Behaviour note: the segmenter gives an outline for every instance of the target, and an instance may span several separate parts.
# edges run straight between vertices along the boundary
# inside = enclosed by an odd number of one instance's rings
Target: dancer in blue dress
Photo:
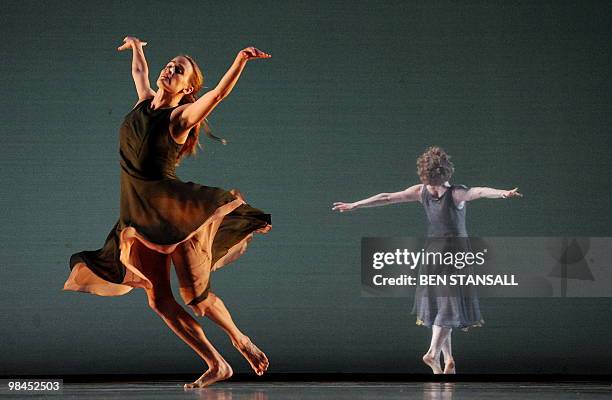
[[[402,191],[393,193],[382,193],[353,203],[335,202],[332,209],[341,212],[352,211],[359,208],[374,207],[398,203],[419,201],[423,205],[428,221],[428,242],[427,251],[469,251],[469,244],[465,221],[466,209],[466,202],[482,198],[503,198],[522,197],[517,188],[510,190],[502,190],[485,187],[476,187],[468,188],[462,185],[451,185],[449,181],[454,171],[454,167],[447,153],[439,147],[430,147],[417,160],[417,171],[422,183],[410,187]],[[417,324],[433,328],[430,346],[422,360],[431,368],[434,374],[454,374],[456,370],[451,344],[451,335],[453,327],[465,330],[471,327],[481,326],[484,322],[481,315],[477,294],[473,286],[469,287],[459,285],[453,286],[419,286],[416,292],[413,312],[417,317]],[[421,264],[420,270],[432,274],[443,274],[441,266]],[[444,355],[444,369],[441,365],[440,353]]]

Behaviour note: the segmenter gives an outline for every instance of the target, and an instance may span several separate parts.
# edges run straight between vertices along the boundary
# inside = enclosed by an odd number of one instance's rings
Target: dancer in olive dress
[[[454,171],[454,167],[447,153],[439,147],[430,147],[417,160],[417,171],[422,183],[410,187],[402,191],[393,193],[383,193],[352,203],[337,202],[333,204],[333,211],[346,212],[360,208],[381,206],[398,203],[419,201],[423,205],[428,221],[428,243],[426,251],[453,252],[470,250],[465,220],[466,202],[482,198],[505,198],[522,197],[517,188],[510,190],[502,190],[485,187],[476,187],[468,188],[462,185],[451,185],[449,181]],[[459,285],[451,287],[419,286],[415,294],[414,312],[417,316],[417,324],[433,328],[430,346],[422,360],[436,373],[454,374],[457,370],[451,347],[451,334],[453,327],[465,330],[471,327],[481,326],[484,322],[481,316],[478,298],[474,288]],[[441,265],[420,265],[420,273],[437,274],[445,273]],[[442,368],[440,358],[442,352],[444,359],[444,367]]]
[[[123,295],[136,286],[145,289],[150,306],[176,334],[206,362],[208,370],[186,388],[203,387],[232,376],[232,368],[208,340],[198,322],[173,298],[170,282],[170,264],[174,264],[180,285],[180,294],[184,302],[199,316],[206,316],[227,332],[233,344],[259,376],[268,369],[268,359],[235,324],[221,299],[210,290],[210,276],[211,272],[237,259],[246,249],[246,245],[255,232],[266,233],[271,227],[270,216],[248,205],[240,193],[178,180],[175,172],[177,164],[182,158],[195,152],[201,124],[207,128],[205,119],[232,90],[249,60],[269,58],[267,54],[253,47],[240,51],[229,69],[216,87],[197,99],[196,95],[203,85],[203,75],[193,59],[185,55],[174,57],[161,71],[157,79],[157,91],[150,87],[147,63],[142,48],[147,44],[134,37],[126,37],[118,51],[132,50],[132,73],[139,101],[125,118],[120,129],[121,198],[119,219],[109,234],[103,247],[96,251],[84,251],[73,255],[70,261],[71,273],[64,286],[65,290],[82,291],[104,296]]]

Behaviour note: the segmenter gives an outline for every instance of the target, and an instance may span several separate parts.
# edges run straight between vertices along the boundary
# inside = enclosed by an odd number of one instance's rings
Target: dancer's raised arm
[[[148,74],[148,67],[144,53],[143,48],[147,43],[135,37],[128,36],[124,38],[124,44],[118,47],[119,52],[130,49],[132,50],[132,75],[138,95],[139,101],[155,96],[155,92],[151,89]]]
[[[250,47],[240,51],[229,69],[215,88],[206,93],[195,102],[187,105],[180,109],[177,115],[173,117],[173,124],[176,128],[175,132],[181,132],[188,133],[190,129],[207,117],[212,111],[223,99],[229,95],[239,78],[247,62],[252,59],[265,58],[270,58],[271,56],[253,47]]]
[[[360,208],[375,207],[398,203],[419,201],[421,192],[423,185],[421,184],[417,184],[399,192],[391,193],[381,193],[365,199],[352,203],[337,202],[333,203],[333,207],[332,210],[342,212],[351,211]]]
[[[518,192],[518,187],[511,190],[503,190],[486,187],[473,187],[468,189],[461,189],[459,188],[453,191],[453,198],[456,204],[466,201],[470,201],[482,198],[491,198],[495,199],[500,198],[504,198],[523,197],[523,195]]]

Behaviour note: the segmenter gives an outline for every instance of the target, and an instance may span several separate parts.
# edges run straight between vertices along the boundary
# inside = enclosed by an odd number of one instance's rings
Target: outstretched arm
[[[147,43],[135,37],[127,36],[124,40],[124,44],[118,47],[118,51],[121,51],[132,49],[132,75],[138,95],[139,101],[155,96],[155,92],[151,89],[148,74],[148,67],[144,53],[143,48]]]
[[[421,184],[417,184],[399,192],[391,193],[381,193],[371,197],[352,203],[337,202],[333,203],[333,207],[332,210],[342,212],[351,211],[360,208],[375,207],[398,203],[419,201],[421,192],[423,185]]]
[[[522,197],[523,195],[518,192],[518,187],[511,190],[503,190],[486,187],[473,187],[466,190],[464,189],[457,189],[453,191],[453,198],[456,204],[466,201],[470,201],[482,198],[505,198]]]
[[[173,119],[174,131],[179,134],[184,133],[188,133],[190,129],[209,115],[212,111],[222,100],[228,96],[237,82],[247,62],[252,59],[265,58],[270,58],[271,56],[253,47],[249,47],[239,52],[232,65],[215,88],[206,93],[195,102],[187,105],[182,108]]]

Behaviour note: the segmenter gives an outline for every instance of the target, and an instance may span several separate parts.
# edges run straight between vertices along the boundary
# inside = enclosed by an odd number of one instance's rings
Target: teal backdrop
[[[267,352],[275,373],[428,373],[419,358],[428,347],[430,331],[414,324],[411,298],[360,298],[360,241],[362,236],[418,236],[425,233],[425,214],[417,203],[363,210],[350,214],[333,214],[333,201],[352,201],[381,192],[397,191],[417,182],[415,159],[428,145],[442,145],[454,158],[457,183],[521,189],[525,197],[517,201],[484,200],[468,205],[469,233],[482,236],[612,236],[611,189],[612,58],[611,33],[612,3],[605,1],[280,1],[171,2],[167,1],[7,2],[0,13],[1,88],[0,173],[0,375],[198,373],[205,366],[148,307],[142,290],[115,299],[62,291],[71,253],[100,247],[119,214],[118,126],[137,100],[130,75],[130,55],[115,50],[127,33],[148,40],[146,51],[153,79],[169,58],[182,53],[193,55],[202,67],[209,88],[214,87],[240,49],[254,44],[274,57],[249,63],[235,90],[209,118],[217,134],[230,140],[227,147],[203,138],[203,151],[180,166],[179,177],[208,185],[240,189],[251,204],[272,213],[274,228],[269,235],[256,237],[247,254],[236,263],[213,274],[213,289],[223,298],[240,326]],[[483,299],[484,328],[452,336],[460,373],[612,374],[612,298]],[[239,373],[249,368],[218,328],[204,319],[204,330]]]

